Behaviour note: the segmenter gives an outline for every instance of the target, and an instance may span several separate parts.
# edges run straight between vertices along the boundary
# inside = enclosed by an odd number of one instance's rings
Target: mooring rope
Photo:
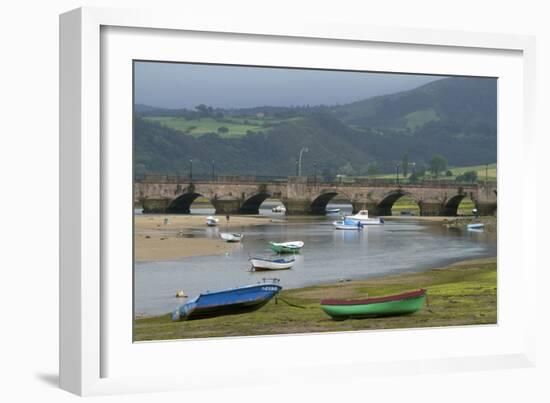
[[[293,307],[304,309],[308,309],[308,307],[295,304],[292,303],[282,298],[278,297],[275,298],[275,302],[277,305],[278,300],[280,300],[290,306]]]

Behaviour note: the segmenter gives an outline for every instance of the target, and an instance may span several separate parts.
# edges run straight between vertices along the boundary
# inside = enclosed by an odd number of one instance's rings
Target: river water
[[[259,214],[277,217],[285,222],[245,228],[237,231],[244,233],[243,241],[230,253],[225,255],[189,257],[174,261],[150,262],[139,262],[135,264],[134,278],[135,284],[135,313],[148,315],[165,314],[180,305],[184,300],[174,298],[176,291],[182,290],[191,298],[204,292],[256,283],[267,277],[279,277],[282,288],[295,288],[311,285],[412,271],[418,271],[472,258],[496,256],[496,234],[444,228],[440,223],[430,223],[411,220],[388,221],[383,225],[368,226],[362,231],[335,230],[332,223],[337,217],[285,217],[271,212],[268,204]],[[271,256],[268,241],[282,242],[295,240],[305,241],[305,245],[291,270],[251,272],[248,260],[250,256]],[[219,238],[219,228],[206,228],[202,230],[189,230],[184,236]],[[195,214],[212,214],[211,209],[191,210]],[[346,212],[348,206],[328,205],[341,208]]]

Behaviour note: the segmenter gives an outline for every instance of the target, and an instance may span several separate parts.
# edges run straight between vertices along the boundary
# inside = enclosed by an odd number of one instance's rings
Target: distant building
[[[262,112],[257,112],[256,115],[257,118],[264,118],[265,114]]]

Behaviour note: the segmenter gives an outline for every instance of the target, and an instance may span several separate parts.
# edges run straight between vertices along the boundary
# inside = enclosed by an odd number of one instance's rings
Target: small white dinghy
[[[227,242],[240,242],[243,237],[243,234],[239,233],[222,233],[224,232],[220,233],[220,237]]]
[[[335,214],[340,213],[341,209],[339,208],[326,208],[325,211],[326,214]]]
[[[380,217],[374,218],[369,218],[368,211],[369,210],[361,210],[356,214],[351,216],[347,216],[345,217],[345,221],[352,220],[358,221],[365,225],[375,225],[382,224],[384,223],[384,219]]]
[[[209,226],[217,226],[219,222],[219,219],[212,216],[208,216],[206,219],[206,224]]]
[[[279,205],[272,208],[272,212],[279,213],[285,213],[286,211],[286,207],[285,209],[284,205]]]
[[[469,223],[471,224],[467,224],[467,229],[475,229],[477,230],[484,229],[484,223]]]
[[[265,258],[255,257],[248,259],[251,263],[254,270],[281,270],[288,269],[292,268],[295,262],[294,258],[289,259],[279,258]]]

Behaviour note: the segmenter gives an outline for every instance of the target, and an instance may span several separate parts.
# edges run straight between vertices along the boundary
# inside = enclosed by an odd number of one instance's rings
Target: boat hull
[[[267,260],[263,259],[257,259],[251,258],[250,261],[254,269],[258,271],[265,270],[284,270],[292,268],[296,260],[293,259],[289,261],[280,262]]]
[[[303,247],[303,243],[297,244],[288,243],[284,244],[270,242],[270,247],[274,252],[279,253],[299,253],[300,249]]]
[[[219,220],[214,217],[207,217],[207,218],[206,222],[207,226],[213,227],[214,226],[218,226],[219,222]]]
[[[216,292],[202,294],[197,298],[188,302],[173,312],[172,317],[172,321],[201,319],[227,315],[246,313],[259,309],[269,302],[282,288],[280,285],[265,283]]]
[[[222,233],[221,232],[220,237],[227,242],[240,242],[244,235],[240,234]]]
[[[363,225],[379,225],[384,223],[383,219],[379,218],[368,218],[364,219],[354,218],[350,216],[344,218],[347,220],[359,222]]]
[[[368,300],[354,302],[352,301],[331,301],[329,300],[321,301],[321,307],[323,311],[336,320],[354,319],[411,314],[421,309],[427,299],[425,290],[420,290],[413,293],[402,294],[402,299],[399,295],[381,298],[373,298],[373,300],[380,300],[380,302],[362,303]]]
[[[356,230],[361,230],[365,227],[364,226],[363,224],[357,222],[353,223],[348,223],[340,221],[334,221],[333,224],[337,230],[353,230],[358,231]]]

